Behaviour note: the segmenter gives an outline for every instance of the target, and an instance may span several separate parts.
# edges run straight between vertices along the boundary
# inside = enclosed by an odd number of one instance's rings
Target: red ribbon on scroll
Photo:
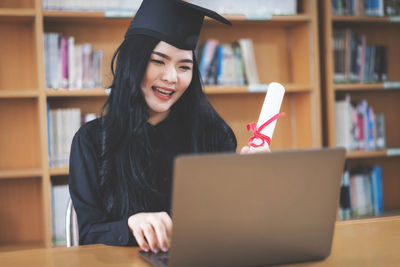
[[[248,144],[249,146],[256,147],[260,147],[264,146],[265,142],[270,146],[271,140],[271,138],[261,133],[262,130],[268,125],[275,120],[285,115],[286,114],[284,112],[275,115],[263,124],[257,129],[256,124],[254,122],[247,125],[247,130],[251,130],[253,132],[253,136],[249,139]],[[262,140],[262,143],[258,145],[253,143],[253,140],[258,138]]]

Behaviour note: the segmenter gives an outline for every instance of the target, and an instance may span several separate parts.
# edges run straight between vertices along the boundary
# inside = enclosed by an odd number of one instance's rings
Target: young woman
[[[78,217],[80,244],[102,243],[112,245],[138,245],[146,251],[168,250],[168,241],[172,228],[170,213],[172,162],[177,154],[236,151],[236,139],[231,129],[211,106],[203,92],[194,50],[204,15],[216,17],[216,13],[176,0],[144,0],[123,41],[115,53],[112,61],[113,79],[110,95],[104,107],[105,111],[101,117],[84,125],[76,134],[72,144],[70,162],[70,193]]]

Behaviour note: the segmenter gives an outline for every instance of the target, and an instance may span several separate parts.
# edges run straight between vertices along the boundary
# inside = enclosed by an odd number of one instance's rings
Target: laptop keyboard
[[[146,261],[150,262],[153,266],[160,267],[164,267],[168,266],[168,252],[159,252],[157,253],[140,251],[139,253]]]
[[[164,252],[165,253],[158,253],[154,256],[157,258],[158,258],[158,260],[165,264],[168,264],[168,259],[169,254]]]

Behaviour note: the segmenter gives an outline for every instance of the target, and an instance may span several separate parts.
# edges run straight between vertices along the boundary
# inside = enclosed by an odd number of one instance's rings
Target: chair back
[[[79,231],[77,219],[77,216],[71,199],[69,199],[69,200],[66,212],[66,225],[65,223],[66,229],[66,235],[67,247],[78,246],[79,246]]]

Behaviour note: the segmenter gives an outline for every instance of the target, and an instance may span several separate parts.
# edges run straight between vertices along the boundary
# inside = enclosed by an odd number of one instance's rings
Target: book
[[[376,114],[375,115],[375,134],[376,132],[375,139],[376,149],[385,149],[386,147],[385,127],[385,117],[383,113],[378,113]]]
[[[62,10],[84,10],[91,11],[114,10],[125,10],[134,11],[138,10],[142,0],[87,0],[83,1],[75,0],[43,0],[42,5],[43,9]]]
[[[245,1],[237,0],[217,0],[219,1],[211,0],[188,0],[192,3],[215,11],[221,14],[237,14],[244,15],[247,17],[264,17],[266,18],[272,15],[295,15],[297,12],[297,0],[270,0],[266,1],[262,0],[249,0]]]
[[[243,63],[242,54],[239,43],[235,42],[233,43],[232,44],[232,48],[234,55],[234,76],[235,80],[234,84],[240,85],[244,85],[246,81],[245,80],[245,76]]]
[[[254,52],[254,47],[252,39],[247,38],[243,38],[238,40],[242,54],[244,68],[245,70],[245,74],[248,84],[257,84],[259,83],[258,70],[256,62],[256,58]]]
[[[332,13],[335,15],[344,15],[367,16],[374,16],[397,15],[400,13],[398,0],[367,0],[363,1],[359,0],[332,0]]]
[[[64,37],[61,37],[61,76],[60,87],[63,88],[68,88],[68,75],[69,77],[68,70],[68,38]]]
[[[60,89],[78,89],[99,87],[103,87],[103,71],[104,53],[100,50],[93,50],[92,45],[88,43],[80,44],[75,44],[75,39],[73,36],[65,37],[58,33],[44,33],[44,49],[46,87],[51,88],[56,90]]]
[[[376,215],[380,215],[383,211],[383,195],[382,174],[382,170],[381,166],[374,165],[371,173],[372,187],[372,191],[374,207],[374,214]]]
[[[363,216],[368,215],[368,197],[366,187],[364,182],[365,178],[363,174],[361,173],[356,173],[350,178],[354,181],[353,182],[352,186],[354,187],[353,193],[354,191],[354,197],[356,200],[353,206],[353,202],[352,204],[353,210],[353,216],[357,217],[358,216]]]
[[[70,198],[69,190],[69,186],[64,184],[62,185],[52,184],[51,188],[52,220],[53,244],[57,246],[66,245],[65,219],[68,202]]]
[[[71,37],[68,37],[68,88],[72,88],[74,87],[75,75],[75,39],[73,36],[69,36]]]
[[[367,137],[366,135],[367,141],[367,149],[370,150],[375,150],[376,147],[375,142],[375,138],[374,138],[376,134],[375,131],[375,116],[372,107],[367,107]]]
[[[203,81],[207,81],[210,71],[211,64],[216,52],[217,47],[219,43],[217,40],[213,39],[208,39],[203,45],[199,66],[200,73],[203,80]],[[207,82],[205,83],[208,84]]]
[[[352,107],[350,101],[350,95],[347,93],[344,100],[337,100],[335,103],[335,111],[336,117],[335,115],[336,128],[335,126],[336,132],[336,146],[345,148],[349,151],[352,150],[352,142],[353,144],[352,137]]]
[[[352,169],[346,169],[343,173],[341,187],[340,202],[338,216],[339,214],[339,219],[343,220],[357,217],[368,216],[376,216],[382,214],[383,208],[383,190],[382,167],[378,165],[371,166],[369,165],[362,165]]]
[[[344,82],[345,80],[345,61],[346,56],[345,47],[345,43],[346,31],[344,30],[334,30],[333,33],[334,41],[333,45],[334,53],[334,82],[339,83]]]
[[[70,149],[73,137],[81,125],[81,112],[79,108],[72,108],[62,109],[58,108],[56,109],[50,109],[49,114],[49,119],[50,123],[48,140],[49,144],[49,151],[50,167],[63,167],[68,166],[69,160]]]
[[[345,170],[343,174],[342,179],[340,195],[339,217],[339,219],[343,220],[350,219],[351,217],[351,205],[350,184],[350,174],[348,170]]]
[[[334,75],[334,83],[354,83],[358,82],[371,83],[382,82],[388,80],[387,68],[388,65],[386,55],[387,57],[387,47],[381,45],[367,44],[367,39],[365,35],[361,35],[349,28],[342,29],[334,29],[333,34]]]

